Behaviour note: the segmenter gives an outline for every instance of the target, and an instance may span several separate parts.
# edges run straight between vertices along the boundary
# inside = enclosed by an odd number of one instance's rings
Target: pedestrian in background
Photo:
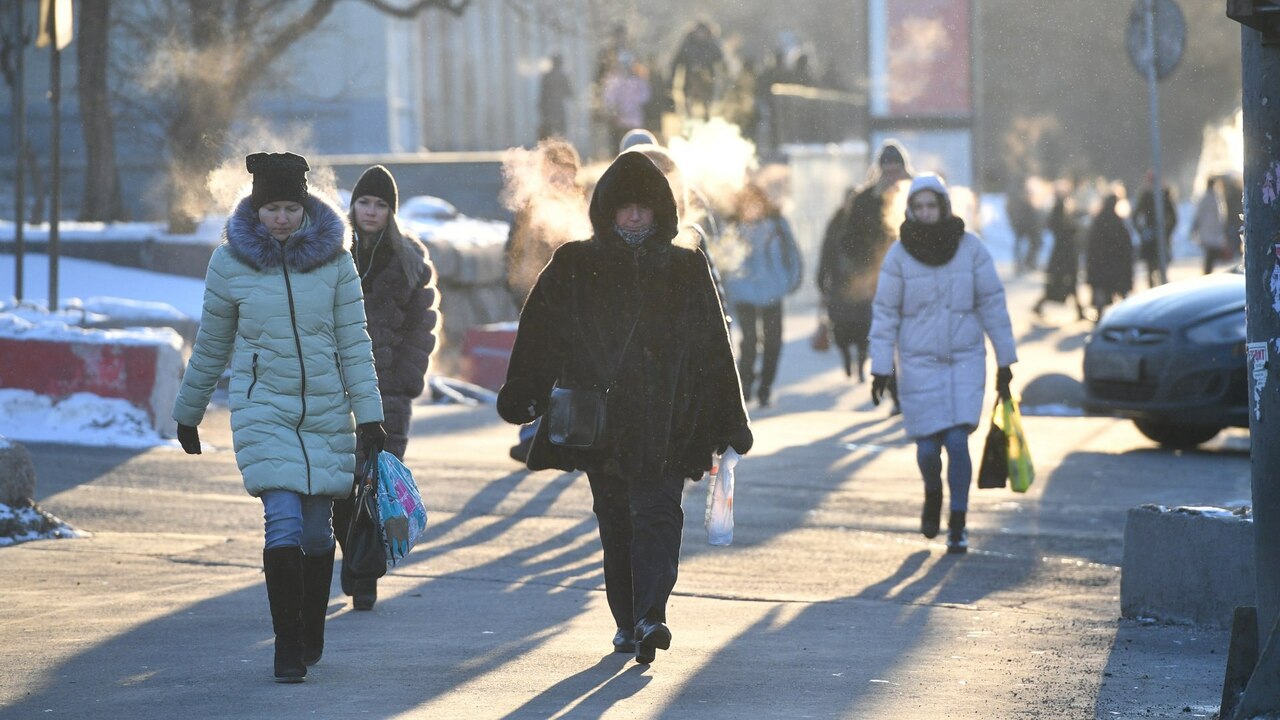
[[[645,120],[645,108],[650,100],[650,88],[646,70],[640,63],[636,62],[630,53],[625,53],[620,56],[618,64],[605,78],[603,90],[604,105],[611,122],[611,140],[615,146],[619,144],[627,132],[633,128],[641,127]]]
[[[1068,192],[1061,190],[1057,193],[1047,224],[1054,240],[1046,271],[1044,293],[1032,309],[1037,316],[1043,316],[1043,307],[1046,302],[1065,304],[1068,297],[1073,300],[1079,320],[1085,320],[1086,314],[1077,290],[1080,256],[1077,238],[1079,228],[1074,216],[1074,204]]]
[[[868,357],[868,340],[872,319],[872,307],[882,260],[896,238],[896,230],[890,225],[886,208],[905,182],[912,177],[905,149],[892,140],[882,145],[866,183],[856,191],[850,192],[845,202],[828,223],[822,247],[816,282],[830,322],[833,340],[841,355],[846,376],[852,377],[856,367],[859,384],[865,381],[865,364]]]
[[[790,225],[760,186],[749,183],[738,193],[735,215],[723,240],[718,245],[718,265],[722,268],[724,286],[741,334],[738,367],[744,398],[749,402],[754,392],[761,408],[770,406],[772,385],[776,376],[782,347],[783,323],[783,298],[799,288],[803,275],[803,260]],[[761,356],[760,372],[756,372],[757,353]]]
[[[568,126],[566,103],[574,94],[571,82],[563,67],[563,55],[555,52],[551,57],[551,66],[540,78],[538,101],[539,121],[538,140],[553,137],[563,137],[567,134]]]
[[[634,652],[638,663],[652,662],[658,649],[669,649],[672,639],[665,608],[677,576],[683,522],[681,499],[685,479],[699,479],[711,466],[713,453],[732,448],[741,454],[751,450],[752,440],[727,330],[703,252],[671,243],[679,231],[675,200],[665,176],[645,155],[628,150],[616,158],[597,183],[590,204],[591,240],[563,244],[543,271],[523,308],[505,383],[498,396],[497,411],[509,423],[528,423],[546,412],[553,387],[599,391],[607,400],[606,423],[599,441],[584,449],[553,444],[545,421],[540,424],[527,460],[529,469],[582,470],[588,475],[602,543],[606,595],[617,629],[612,642],[615,652]]]
[[[275,637],[274,671],[276,682],[302,682],[309,666],[321,660],[335,549],[331,518],[333,500],[350,494],[358,433],[364,447],[381,451],[386,438],[371,341],[368,334],[359,276],[347,247],[347,226],[339,211],[307,190],[307,160],[292,153],[254,153],[245,159],[253,180],[252,193],[237,203],[209,263],[200,326],[173,410],[181,446],[189,455],[202,452],[197,429],[223,370],[230,364],[229,402],[236,457],[247,491],[263,502],[265,525],[263,565]]]
[[[425,379],[436,344],[440,319],[435,270],[426,247],[416,236],[400,228],[395,216],[398,205],[398,187],[390,171],[380,164],[367,169],[354,186],[348,218],[353,229],[351,250],[363,292],[368,334],[371,338],[387,436],[384,449],[403,462],[407,447],[413,401],[425,390]],[[371,610],[377,598],[377,579],[358,580],[351,577],[344,562],[341,575],[342,592],[352,597],[355,610]],[[340,544],[344,543],[354,505],[355,487],[353,483],[350,494],[334,503],[334,527]],[[362,442],[357,444],[357,469],[363,468],[369,452]]]
[[[941,450],[946,449],[950,510],[947,552],[967,552],[966,512],[972,469],[967,437],[977,428],[984,406],[986,366],[985,333],[994,347],[998,368],[995,387],[1002,397],[1010,396],[1011,368],[1017,355],[1003,288],[991,256],[979,236],[966,231],[963,220],[952,214],[949,193],[940,176],[925,172],[913,179],[907,198],[907,216],[900,229],[900,240],[891,247],[883,263],[874,302],[874,318],[871,331],[872,401],[877,404],[896,373],[906,435],[916,442],[918,465],[924,480],[925,499],[921,517],[921,533],[929,539],[938,535],[943,491]]]
[[[1154,287],[1160,283],[1161,258],[1161,244],[1157,242],[1157,213],[1154,186],[1154,172],[1148,171],[1145,177],[1144,186],[1132,215],[1132,224],[1139,237],[1140,256],[1146,268],[1148,287]],[[1161,239],[1166,264],[1171,259],[1172,237],[1177,221],[1176,205],[1169,187],[1163,186],[1160,193],[1163,206],[1163,235]]]
[[[1212,273],[1216,262],[1219,258],[1227,259],[1233,254],[1227,248],[1224,227],[1224,205],[1219,189],[1219,181],[1211,176],[1206,182],[1205,190],[1197,205],[1193,221],[1192,232],[1203,251],[1203,273],[1207,274]]]
[[[693,118],[698,114],[705,121],[710,119],[713,104],[718,100],[719,84],[723,82],[726,70],[726,60],[717,31],[709,19],[700,19],[684,37],[673,58],[669,75],[673,88],[680,77],[681,101],[680,106],[684,117]]]
[[[1091,221],[1088,233],[1086,257],[1086,278],[1091,287],[1092,301],[1095,321],[1100,320],[1104,311],[1117,298],[1125,298],[1133,288],[1134,260],[1132,236],[1129,228],[1119,214],[1118,207],[1123,197],[1122,190],[1117,189],[1105,197],[1101,208]]]

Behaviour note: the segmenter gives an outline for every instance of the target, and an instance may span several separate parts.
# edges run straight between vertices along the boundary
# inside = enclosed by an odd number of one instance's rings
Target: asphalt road
[[[705,485],[689,484],[680,579],[668,610],[675,643],[648,668],[608,652],[613,629],[602,590],[598,543],[585,477],[553,472],[529,473],[506,458],[516,430],[499,422],[490,407],[418,405],[408,457],[432,514],[426,539],[382,583],[375,611],[357,614],[334,587],[325,657],[300,687],[271,683],[271,628],[260,569],[261,505],[243,492],[232,454],[225,408],[213,408],[200,430],[217,449],[192,458],[171,447],[141,451],[32,444],[40,505],[93,537],[35,542],[0,550],[0,718],[349,717],[446,718],[1063,718],[1212,717],[1220,698],[1228,642],[1226,631],[1120,619],[1119,593],[1125,512],[1138,504],[1237,505],[1249,502],[1248,434],[1231,430],[1195,453],[1158,450],[1125,420],[1077,417],[1026,417],[1038,475],[1031,492],[971,491],[969,555],[956,558],[917,533],[921,483],[899,420],[869,405],[868,387],[844,378],[835,353],[815,354],[806,342],[815,324],[813,309],[797,306],[788,315],[787,342],[773,408],[752,411],[757,446],[739,465],[735,543],[727,548],[707,546],[702,521]],[[1020,345],[1014,390],[1048,374],[1078,376],[1086,324],[1069,309],[1051,306],[1041,322],[1029,310],[1040,291],[1038,278],[1010,279],[1010,304]]]

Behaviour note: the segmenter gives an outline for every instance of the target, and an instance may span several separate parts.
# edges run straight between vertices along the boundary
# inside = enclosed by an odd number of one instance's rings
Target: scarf
[[[911,219],[904,221],[900,229],[900,240],[905,250],[918,261],[931,266],[942,266],[953,258],[964,235],[965,226],[962,218],[951,216],[941,220],[935,224],[927,225]]]
[[[644,229],[636,231],[629,231],[615,224],[614,229],[619,236],[632,249],[639,247],[646,239],[654,234],[656,226],[652,224]]]

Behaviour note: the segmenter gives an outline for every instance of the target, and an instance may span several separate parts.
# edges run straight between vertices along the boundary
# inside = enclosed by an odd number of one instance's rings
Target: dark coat
[[[618,157],[597,183],[590,207],[593,238],[561,245],[539,277],[523,308],[505,383],[498,396],[498,413],[510,423],[528,423],[544,413],[553,384],[575,388],[612,388],[608,395],[608,439],[601,450],[584,451],[554,446],[548,440],[546,423],[540,423],[528,457],[529,469],[604,471],[649,480],[677,477],[698,479],[710,466],[712,452],[731,445],[742,454],[750,449],[752,439],[726,325],[706,258],[701,251],[670,244],[678,231],[675,204],[666,180],[653,163],[641,153],[627,152]],[[636,250],[626,245],[613,228],[616,209],[627,202],[642,202],[654,208],[656,231]]]
[[[393,214],[380,242],[374,237],[370,246],[361,248],[353,241],[352,253],[361,278],[368,332],[372,340],[379,389],[384,396],[400,395],[415,398],[422,394],[431,355],[436,347],[440,321],[435,271],[426,248],[416,237],[401,231]],[[354,228],[355,222],[353,211],[349,218]]]
[[[817,284],[827,308],[836,342],[843,346],[866,343],[872,319],[872,301],[875,296],[880,269],[885,255],[894,241],[893,232],[884,221],[884,198],[871,184],[854,193],[828,223],[821,253],[817,276]]]
[[[1055,204],[1048,220],[1048,225],[1054,239],[1054,243],[1046,270],[1045,298],[1055,302],[1063,302],[1076,291],[1079,265],[1079,248],[1077,242],[1078,227],[1075,220],[1067,210],[1063,201],[1059,200]]]
[[[1125,295],[1133,289],[1134,256],[1131,235],[1123,220],[1115,213],[1115,200],[1109,200],[1091,222],[1088,233],[1087,256],[1086,261],[1087,281],[1096,293]]]

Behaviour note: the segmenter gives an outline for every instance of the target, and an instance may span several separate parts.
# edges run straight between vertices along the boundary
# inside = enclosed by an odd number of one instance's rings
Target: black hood
[[[619,208],[633,202],[647,205],[654,210],[655,232],[645,244],[655,242],[667,245],[678,234],[678,220],[675,201],[667,179],[651,160],[640,152],[628,151],[619,155],[601,177],[596,186],[590,204],[589,215],[596,239],[623,242],[614,230],[616,213]]]

